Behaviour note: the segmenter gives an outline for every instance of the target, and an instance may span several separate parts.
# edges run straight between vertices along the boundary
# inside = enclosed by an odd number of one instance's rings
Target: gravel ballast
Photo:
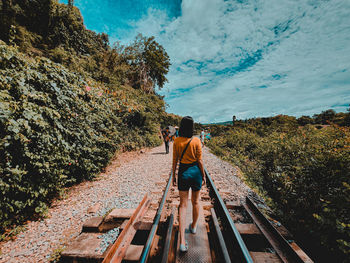
[[[80,234],[83,223],[91,217],[104,214],[114,208],[136,208],[146,192],[156,191],[158,187],[155,183],[164,180],[164,175],[170,174],[172,154],[165,154],[165,147],[163,145],[152,149],[123,154],[109,165],[104,173],[101,173],[96,181],[85,182],[68,189],[66,198],[54,201],[48,213],[47,217],[41,220],[29,222],[26,226],[26,230],[19,234],[14,240],[1,243],[0,262],[48,262],[51,255],[56,251],[60,251],[75,237]],[[228,163],[223,161],[209,152],[208,147],[203,147],[203,160],[213,179],[219,183],[221,188],[231,192],[236,199],[242,199],[247,195],[254,194],[237,176],[238,170]],[[88,209],[95,206],[95,213],[88,213]],[[169,152],[172,153],[172,147]]]

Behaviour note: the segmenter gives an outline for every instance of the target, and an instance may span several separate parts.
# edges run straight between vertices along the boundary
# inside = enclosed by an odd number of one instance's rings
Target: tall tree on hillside
[[[297,119],[298,125],[304,126],[308,124],[312,124],[314,123],[314,119],[308,116],[304,115],[305,116],[302,116]]]
[[[329,109],[325,111],[323,111],[319,114],[316,114],[312,117],[315,119],[315,123],[320,124],[327,124],[331,123],[334,119],[335,115],[336,117],[336,113],[333,109]]]
[[[345,118],[345,124],[346,126],[350,126],[350,105],[349,103],[349,108],[346,110],[348,111]]]
[[[234,125],[236,120],[236,116],[234,115],[233,114],[232,121],[232,125]]]
[[[68,0],[68,4],[69,6],[73,6],[74,4],[74,0]]]
[[[134,69],[130,75],[131,85],[136,88],[140,88],[145,91],[149,93],[154,92],[156,85],[160,90],[168,80],[165,76],[168,72],[170,64],[170,60],[168,55],[165,50],[160,44],[156,42],[154,37],[145,37],[139,34],[132,45],[125,48],[125,54],[128,62]]]

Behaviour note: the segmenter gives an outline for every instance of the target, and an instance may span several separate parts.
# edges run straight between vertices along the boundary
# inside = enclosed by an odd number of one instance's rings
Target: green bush
[[[128,87],[107,87],[102,84],[86,79],[81,75],[69,71],[64,67],[45,58],[29,58],[20,53],[16,49],[0,42],[0,175],[0,203],[1,207],[0,222],[0,232],[10,225],[23,222],[34,214],[43,214],[53,197],[57,196],[62,187],[93,178],[109,161],[117,150],[128,150],[146,146],[154,146],[162,143],[158,137],[159,124],[166,115],[164,111],[164,102],[155,95],[148,95]]]
[[[209,142],[209,146],[214,153],[240,167],[244,172],[246,181],[260,191],[267,199],[278,217],[295,233],[307,233],[332,252],[339,262],[346,259],[350,251],[350,223],[350,209],[349,205],[350,197],[350,132],[349,128],[329,127],[319,130],[309,126],[301,129],[296,127],[287,129],[269,124],[269,126],[232,127],[220,136],[215,137]]]

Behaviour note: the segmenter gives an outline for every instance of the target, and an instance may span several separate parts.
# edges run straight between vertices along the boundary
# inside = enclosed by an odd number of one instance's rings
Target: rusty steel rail
[[[211,211],[214,227],[218,240],[220,247],[220,252],[222,256],[225,263],[231,263],[231,261],[226,245],[220,228],[219,224],[214,208],[211,208],[210,211]]]
[[[161,263],[166,263],[168,262],[169,254],[171,244],[172,234],[173,236],[174,220],[174,207],[172,211],[172,212],[169,218],[169,222],[166,234],[165,245],[164,244],[163,254],[162,258]]]
[[[246,205],[244,205],[246,210],[254,221],[254,222],[272,246],[282,261],[286,263],[289,262],[303,263],[304,261],[295,251],[288,242],[277,230],[270,222],[261,212],[252,201],[249,197],[246,197]]]
[[[172,184],[173,172],[171,171],[167,185],[162,198],[158,209],[149,235],[146,243],[142,252],[140,261],[141,263],[145,263],[147,261],[150,251],[155,235],[157,231],[162,212],[164,205],[168,195],[169,190]]]
[[[214,198],[217,202],[217,206],[216,206],[218,214],[221,219],[226,225],[230,233],[232,238],[237,244],[239,248],[240,258],[241,262],[253,263],[253,261],[249,252],[239,232],[235,226],[235,225],[228,210],[217,189],[209,173],[206,168],[205,166],[204,168],[207,179],[207,183],[211,189],[214,195]]]
[[[115,242],[109,250],[102,263],[118,263],[122,261],[126,253],[127,248],[130,244],[136,232],[138,223],[143,217],[147,210],[150,204],[150,200],[146,194],[141,202],[135,211],[132,216],[128,221],[124,229],[119,236]]]

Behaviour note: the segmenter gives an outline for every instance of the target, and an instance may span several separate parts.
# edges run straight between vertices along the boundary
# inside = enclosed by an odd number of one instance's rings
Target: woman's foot
[[[180,244],[180,251],[183,252],[187,252],[188,250],[188,244],[186,240],[185,242],[185,246],[184,244]]]
[[[196,234],[197,226],[196,226],[192,228],[192,223],[190,223],[189,228],[189,229],[192,234]]]

